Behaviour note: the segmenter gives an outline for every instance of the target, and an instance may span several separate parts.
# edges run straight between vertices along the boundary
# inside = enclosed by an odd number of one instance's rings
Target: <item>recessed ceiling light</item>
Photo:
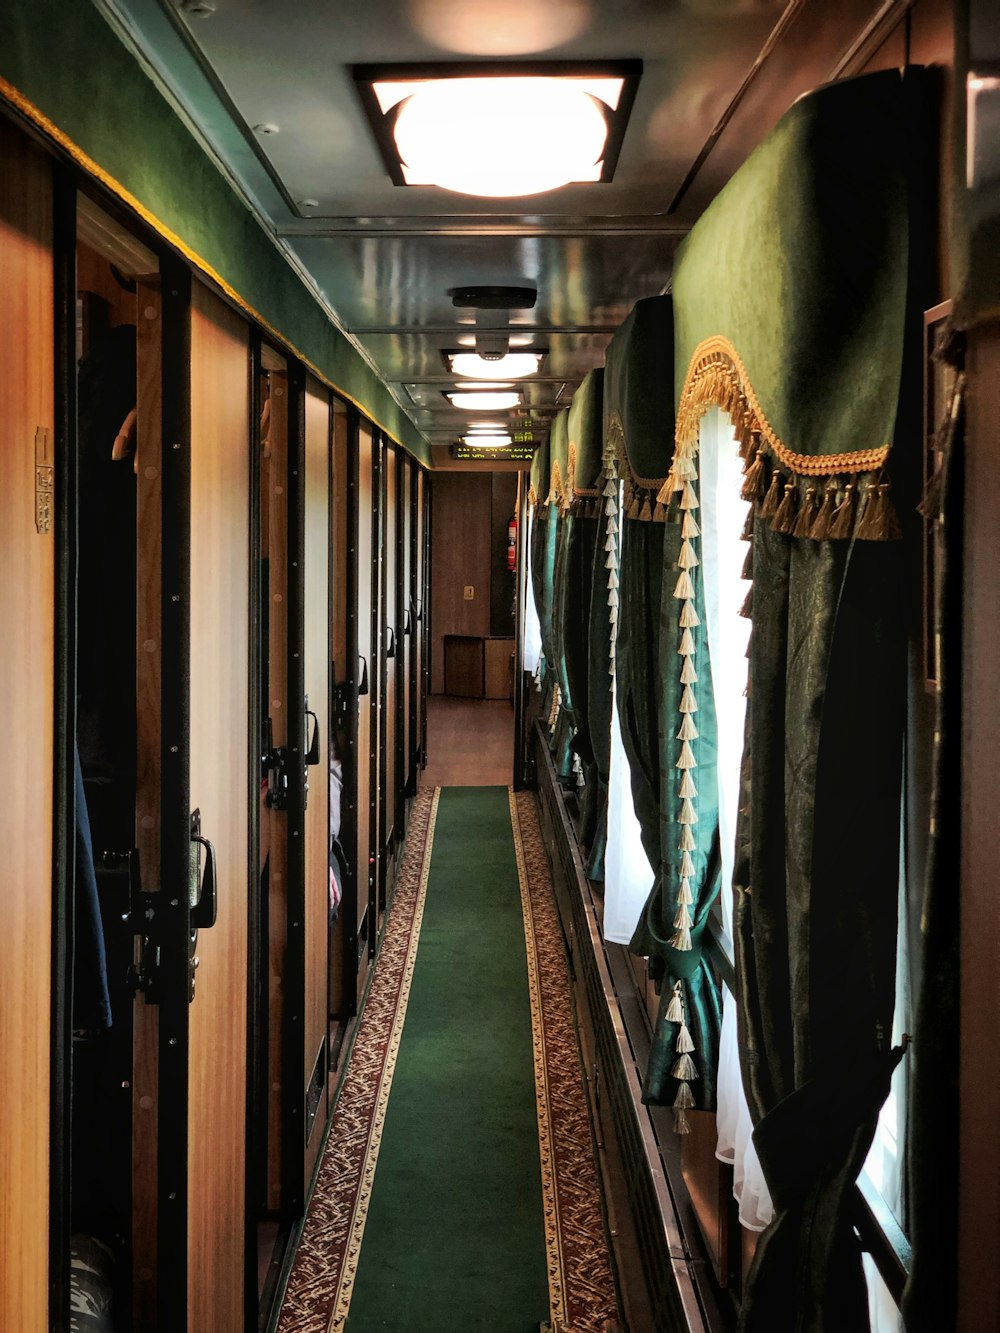
[[[491,379],[495,377],[521,378],[538,372],[546,352],[542,351],[523,351],[511,352],[496,361],[488,361],[473,352],[443,352],[446,364],[452,373],[475,379]]]
[[[522,66],[511,64],[479,64],[460,66],[355,67],[354,75],[390,175],[396,185],[432,185],[465,194],[488,197],[516,197],[541,193],[571,184],[611,180],[642,63],[625,61],[596,65],[551,62]]]
[[[521,395],[517,390],[503,391],[484,391],[478,388],[474,391],[446,391],[445,396],[455,408],[465,411],[501,411],[513,408],[521,403]]]
[[[476,433],[469,433],[462,437],[464,443],[471,446],[481,448],[505,448],[511,446],[511,438],[509,434],[504,435]]]
[[[298,207],[305,209],[314,209],[319,207],[319,200],[308,198],[306,199],[302,199],[298,201]]]
[[[274,123],[259,123],[253,126],[254,132],[263,135],[273,135],[280,133],[280,127]]]

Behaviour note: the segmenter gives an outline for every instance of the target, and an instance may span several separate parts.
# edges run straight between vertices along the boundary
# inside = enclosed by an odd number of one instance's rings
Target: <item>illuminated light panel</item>
[[[476,432],[463,435],[462,439],[465,444],[472,446],[486,448],[502,448],[509,447],[512,442],[510,435],[493,434]]]
[[[538,372],[545,352],[514,351],[495,361],[488,361],[471,352],[445,353],[452,373],[473,379],[489,379],[506,377],[515,380]]]
[[[611,181],[643,65],[637,59],[594,62],[562,61],[439,63],[354,66],[353,75],[388,172],[395,186],[434,186],[470,196],[504,198],[537,195],[568,185]]]
[[[444,80],[421,85],[400,106],[392,133],[407,184],[433,185],[467,195],[516,198],[546,192],[576,181],[599,181],[609,124],[594,94],[579,86],[551,78],[470,78]]]
[[[473,392],[449,391],[445,395],[455,408],[465,411],[503,411],[519,406],[522,397],[516,390],[494,392],[477,390]]]
[[[491,390],[496,391],[513,390],[515,387],[514,383],[509,381],[495,381],[491,382],[481,381],[475,381],[468,383],[459,382],[454,386],[458,390],[476,391]]]

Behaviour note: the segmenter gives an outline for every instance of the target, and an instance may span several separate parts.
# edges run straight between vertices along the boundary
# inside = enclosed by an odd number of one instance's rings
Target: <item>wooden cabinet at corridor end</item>
[[[174,1333],[254,1327],[269,1309],[322,1146],[344,1048],[376,956],[423,754],[427,603],[427,488],[422,467],[120,206],[0,117],[0,237],[4,352],[0,368],[0,601],[10,632],[0,643],[0,757],[11,780],[0,814],[8,860],[0,950],[0,1179],[0,1327],[31,1333],[68,1328],[73,1272],[86,1265],[115,1330]]]

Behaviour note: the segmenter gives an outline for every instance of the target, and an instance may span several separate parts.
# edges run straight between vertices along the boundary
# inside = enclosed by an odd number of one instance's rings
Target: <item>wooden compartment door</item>
[[[195,282],[191,306],[190,627],[190,800],[200,812],[202,834],[215,846],[217,879],[217,919],[211,928],[198,931],[194,997],[190,1007],[187,1130],[188,1141],[187,1316],[191,1333],[244,1327],[245,1184],[248,978],[247,902],[250,867],[250,528],[249,327],[213,293]]]
[[[372,611],[377,608],[377,585],[373,578],[373,516],[376,511],[374,452],[371,428],[362,420],[357,430],[355,599],[357,660],[352,667],[357,685],[357,721],[354,770],[356,797],[354,857],[356,947],[357,951],[357,999],[361,997],[365,986],[376,933],[376,913],[373,844],[377,826],[377,716],[373,707],[379,666],[373,656]]]
[[[381,797],[382,836],[380,849],[382,894],[381,908],[383,912],[391,899],[395,863],[397,790],[399,778],[397,747],[398,725],[398,667],[402,651],[402,626],[398,614],[397,578],[398,560],[397,541],[398,454],[392,445],[383,443],[384,491],[381,564],[383,617],[383,679],[385,683],[381,709],[383,733],[381,751],[384,768]]]
[[[406,801],[415,794],[415,776],[413,758],[414,714],[413,670],[415,663],[415,612],[413,594],[413,545],[415,534],[413,519],[413,465],[406,457],[401,462],[400,508],[400,569],[399,588],[400,606],[398,617],[402,630],[400,673],[400,798],[397,810],[397,820],[402,816],[401,831],[405,836]]]
[[[317,382],[307,378],[305,393],[305,484],[301,499],[304,512],[304,680],[309,712],[304,730],[308,761],[304,820],[305,864],[301,947],[304,951],[304,1064],[302,1074],[305,1104],[304,1164],[303,1189],[308,1187],[326,1123],[329,1000],[328,996],[330,884],[330,691],[331,631],[329,574],[330,548],[330,469],[331,419],[329,392]],[[291,948],[298,943],[296,935],[290,934]]]
[[[0,1326],[24,1333],[44,1333],[48,1326],[50,1049],[52,902],[54,587],[56,526],[53,488],[67,481],[54,476],[52,182],[50,162],[22,135],[0,117],[0,252],[3,256],[0,311],[0,591],[6,630],[0,638],[0,762],[9,777],[0,810],[0,839],[4,848],[4,902],[0,943]]]

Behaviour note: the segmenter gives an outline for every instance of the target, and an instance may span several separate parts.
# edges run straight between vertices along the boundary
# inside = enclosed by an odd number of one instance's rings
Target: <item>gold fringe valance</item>
[[[781,443],[764,415],[739,354],[725,338],[715,336],[699,345],[692,358],[678,408],[674,456],[670,473],[656,499],[668,508],[676,495],[684,496],[691,461],[698,452],[701,416],[713,407],[725,410],[731,418],[743,461],[744,475],[743,498],[753,502],[755,517],[769,521],[775,531],[812,540],[852,539],[882,541],[899,539],[901,532],[890,494],[890,482],[885,471],[890,445],[832,455],[805,455],[794,452]]]
[[[658,496],[665,483],[665,478],[646,478],[635,473],[629,462],[624,427],[620,414],[614,411],[609,419],[604,445],[605,476],[609,474],[624,482],[623,490],[622,517],[644,521],[666,522],[667,506],[659,501]]]

